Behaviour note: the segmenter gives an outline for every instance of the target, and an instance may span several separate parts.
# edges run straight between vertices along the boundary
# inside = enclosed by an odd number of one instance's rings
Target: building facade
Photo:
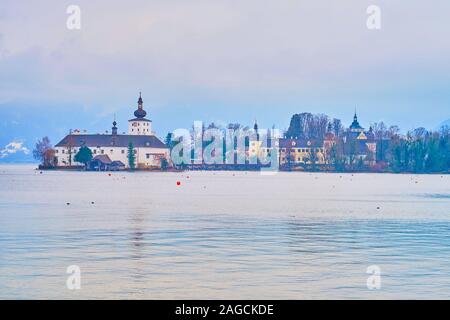
[[[285,138],[280,140],[279,159],[280,166],[293,166],[301,164],[304,165],[322,165],[326,163],[325,150],[323,145],[323,141],[319,140],[311,139],[301,139]]]
[[[356,111],[352,123],[342,138],[343,151],[346,161],[349,165],[356,165],[373,166],[376,162],[377,142],[372,128],[371,126],[367,132],[359,123]]]
[[[332,129],[331,123],[328,124],[327,132],[322,139],[286,138],[280,139],[279,144],[279,158],[280,168],[291,169],[298,167],[304,167],[321,166],[328,167],[337,161],[332,158],[337,156],[343,159],[345,165],[352,167],[358,165],[369,166],[373,166],[376,162],[377,142],[372,127],[367,131],[359,124],[356,112],[349,128],[344,131],[342,135],[336,136]]]
[[[162,164],[163,159],[169,160],[169,149],[155,134],[152,130],[152,121],[146,118],[147,113],[143,108],[143,101],[140,93],[138,103],[138,107],[134,113],[134,117],[128,121],[128,134],[118,134],[117,122],[114,120],[111,134],[83,134],[77,130],[63,138],[55,147],[55,153],[57,166],[80,166],[84,164],[74,162],[74,157],[82,146],[88,147],[92,152],[94,158],[101,155],[107,156],[112,161],[119,161],[124,164],[126,168],[130,167],[128,159],[128,150],[131,144],[135,157],[135,167],[143,169],[150,168],[160,168]]]

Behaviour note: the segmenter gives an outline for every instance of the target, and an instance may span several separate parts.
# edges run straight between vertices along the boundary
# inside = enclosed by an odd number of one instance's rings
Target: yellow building
[[[323,141],[319,140],[295,139],[280,139],[280,166],[289,165],[303,165],[307,164],[310,165],[315,164],[320,165],[326,163],[325,150],[323,145]]]

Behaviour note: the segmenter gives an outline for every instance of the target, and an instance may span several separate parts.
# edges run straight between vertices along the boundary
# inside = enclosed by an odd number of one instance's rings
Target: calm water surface
[[[450,180],[448,176],[406,175],[280,173],[274,176],[262,176],[257,173],[231,172],[153,173],[107,173],[75,172],[38,172],[32,166],[0,165],[0,298],[65,299],[94,298],[123,298],[130,299],[189,298],[194,299],[235,298],[303,299],[308,298],[450,298]],[[77,264],[81,269],[81,290],[68,290],[66,286],[66,267]],[[381,268],[381,289],[368,290],[366,268],[375,264]]]

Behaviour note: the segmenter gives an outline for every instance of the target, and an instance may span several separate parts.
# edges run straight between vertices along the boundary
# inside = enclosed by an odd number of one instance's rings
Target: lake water
[[[215,299],[224,298],[243,299],[394,298],[431,298],[450,299],[450,176],[426,175],[287,173],[265,176],[255,172],[116,173],[72,172],[38,172],[29,165],[1,165],[0,170],[0,298],[63,299],[97,298],[156,299],[166,298]],[[68,290],[66,268],[76,264],[81,270],[81,290]],[[369,290],[367,286],[367,267],[377,265],[381,272],[381,288]]]

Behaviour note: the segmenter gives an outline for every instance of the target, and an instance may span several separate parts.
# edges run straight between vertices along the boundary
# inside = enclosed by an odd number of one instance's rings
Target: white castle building
[[[147,113],[143,108],[143,101],[140,93],[138,103],[138,107],[134,114],[135,118],[128,120],[128,134],[118,134],[117,122],[114,120],[111,134],[82,134],[77,130],[62,139],[55,147],[57,166],[77,166],[82,164],[74,161],[74,157],[81,147],[85,146],[91,149],[94,159],[106,163],[113,163],[121,167],[129,168],[128,153],[130,142],[134,150],[135,158],[135,166],[138,168],[152,168],[161,167],[161,163],[162,159],[169,159],[169,149],[161,140],[157,138],[152,130],[152,121],[146,118]]]

